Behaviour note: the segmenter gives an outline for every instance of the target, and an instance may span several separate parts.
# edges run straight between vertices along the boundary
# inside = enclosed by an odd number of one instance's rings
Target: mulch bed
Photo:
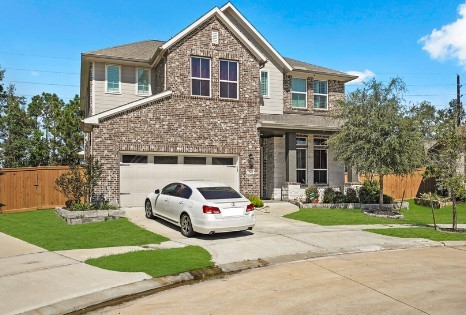
[[[437,227],[436,230],[438,231],[452,233],[465,233],[466,231],[466,229],[462,228],[458,228],[455,230],[451,228],[447,228]]]

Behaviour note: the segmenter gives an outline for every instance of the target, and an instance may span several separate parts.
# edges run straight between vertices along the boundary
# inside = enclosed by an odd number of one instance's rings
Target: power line
[[[78,60],[78,58],[64,57],[59,56],[55,56],[39,55],[22,53],[10,52],[1,52],[0,50],[0,54],[16,55],[25,56],[29,56],[45,58],[60,59],[74,60]]]
[[[22,81],[12,81],[14,80],[6,82],[4,83],[17,83],[28,84],[43,85],[60,86],[75,87],[79,87],[79,85],[69,85],[65,84],[49,83],[32,82]]]
[[[408,84],[405,86],[417,86],[421,87],[436,86],[456,86],[456,84],[446,83],[444,84]],[[357,86],[361,87],[364,85],[360,84],[347,84],[344,86]]]
[[[79,73],[69,72],[54,71],[44,70],[33,69],[15,68],[11,68],[7,67],[9,68],[3,68],[6,70],[11,70],[28,71],[32,71],[48,73],[65,74],[75,75],[79,75]]]

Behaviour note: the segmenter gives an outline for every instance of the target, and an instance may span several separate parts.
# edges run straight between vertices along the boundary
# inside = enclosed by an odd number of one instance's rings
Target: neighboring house
[[[326,117],[337,99],[344,98],[344,83],[357,78],[345,73],[282,57],[242,15],[232,4],[228,3],[220,9],[216,7],[166,42],[151,40],[83,53],[81,75],[81,103],[86,115],[83,127],[86,133],[85,150],[99,159],[103,167],[103,177],[96,191],[106,199],[124,206],[142,206],[146,193],[177,179],[205,179],[225,182],[247,195],[252,194],[268,198],[281,199],[282,187],[290,183],[313,184],[336,187],[344,186],[344,166],[335,160],[326,145],[325,138],[338,129],[338,124]]]

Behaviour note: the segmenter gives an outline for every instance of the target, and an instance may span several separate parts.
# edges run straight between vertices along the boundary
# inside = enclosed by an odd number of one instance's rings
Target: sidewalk
[[[2,233],[0,233],[0,295],[2,299],[0,306],[0,314],[15,314],[25,312],[66,300],[120,286],[141,281],[152,278],[144,273],[124,273],[105,270],[87,265],[79,260],[63,256],[59,253],[51,252]]]

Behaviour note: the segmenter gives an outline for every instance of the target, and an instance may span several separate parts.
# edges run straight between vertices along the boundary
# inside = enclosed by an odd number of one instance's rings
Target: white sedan
[[[147,218],[151,219],[156,216],[175,224],[181,227],[181,233],[187,237],[191,237],[196,233],[209,234],[247,230],[251,230],[255,224],[255,216],[254,207],[249,200],[232,188],[222,183],[207,181],[182,181],[169,184],[161,190],[158,189],[148,194],[145,203],[145,213]]]

